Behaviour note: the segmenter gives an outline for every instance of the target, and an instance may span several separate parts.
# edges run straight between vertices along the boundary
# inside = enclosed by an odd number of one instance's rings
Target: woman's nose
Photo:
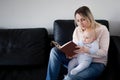
[[[80,22],[81,25],[83,25],[83,22]]]

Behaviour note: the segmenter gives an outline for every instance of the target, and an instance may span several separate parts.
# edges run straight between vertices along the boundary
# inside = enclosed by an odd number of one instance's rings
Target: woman
[[[88,29],[92,29],[96,31],[96,36],[99,43],[99,50],[95,53],[97,54],[92,55],[88,53],[90,53],[88,48],[85,48],[81,50],[80,47],[81,46],[76,46],[80,48],[74,52],[78,53],[83,52],[83,53],[87,53],[94,58],[93,59],[93,60],[90,66],[84,70],[75,75],[73,75],[67,74],[65,78],[63,79],[68,80],[96,80],[97,77],[102,73],[105,68],[105,66],[107,63],[107,56],[109,44],[109,32],[107,28],[106,27],[106,26],[100,24],[95,21],[93,16],[89,8],[85,6],[83,6],[81,7],[76,10],[74,15],[75,19],[76,26],[77,26],[74,31],[73,36],[73,42],[77,43],[82,39],[83,33],[84,31]],[[55,48],[52,48],[51,53],[50,51],[50,56],[48,66],[47,75],[46,80],[57,80],[58,75],[60,70],[60,65],[62,64],[66,66],[68,66],[68,64],[70,60],[71,59],[67,59],[63,53],[62,55],[62,52]]]

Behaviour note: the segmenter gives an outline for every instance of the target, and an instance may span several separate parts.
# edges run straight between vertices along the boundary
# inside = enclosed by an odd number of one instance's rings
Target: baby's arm
[[[91,43],[91,47],[89,49],[90,54],[95,54],[99,49],[99,45],[97,41],[93,41],[95,42]]]

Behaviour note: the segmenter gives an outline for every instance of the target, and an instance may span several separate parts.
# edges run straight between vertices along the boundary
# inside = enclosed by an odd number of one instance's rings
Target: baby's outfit
[[[72,75],[75,75],[81,71],[87,68],[87,66],[88,68],[92,61],[92,58],[89,54],[85,53],[81,54],[83,53],[80,53],[76,55],[78,56],[74,58],[69,62],[68,67],[68,73]],[[96,40],[91,43],[86,44],[81,41],[78,42],[78,45],[81,46],[85,46],[89,48],[90,52],[90,54],[94,54],[98,51],[99,47],[97,40]]]

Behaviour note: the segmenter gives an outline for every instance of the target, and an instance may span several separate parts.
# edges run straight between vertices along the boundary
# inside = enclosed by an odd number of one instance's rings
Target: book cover
[[[77,49],[75,46],[78,46],[72,41],[70,41],[61,46],[62,45],[58,45],[60,44],[54,41],[51,42],[56,46],[54,47],[56,47],[63,52],[64,52],[67,58],[71,58],[72,57],[76,54],[78,54],[73,51]]]

